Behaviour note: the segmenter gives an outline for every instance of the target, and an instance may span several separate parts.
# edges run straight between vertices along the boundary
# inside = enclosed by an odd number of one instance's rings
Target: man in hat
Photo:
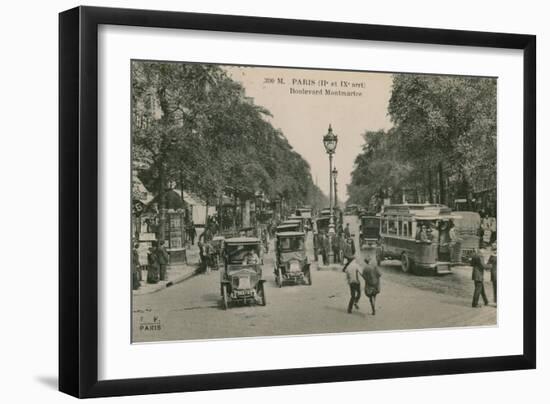
[[[164,281],[165,280],[166,280],[167,275],[166,270],[167,272],[167,265],[169,261],[169,255],[165,247],[165,242],[166,241],[162,240],[159,242],[159,246],[157,249],[158,259],[160,271],[160,280]]]
[[[497,254],[496,249],[497,247],[495,242],[492,247],[492,252],[490,257],[488,261],[488,265],[490,265],[491,279],[492,284],[493,288],[494,303],[497,304]]]
[[[473,255],[471,259],[472,273],[472,279],[474,282],[475,287],[474,292],[472,303],[472,307],[476,308],[482,306],[478,303],[479,301],[479,297],[481,296],[483,300],[486,307],[489,303],[486,295],[484,285],[484,272],[486,268],[483,258],[480,253],[479,249],[476,248]]]
[[[351,261],[347,265],[345,270],[346,278],[350,291],[350,299],[348,305],[347,312],[351,314],[353,306],[354,308],[359,309],[358,303],[360,299],[361,293],[361,287],[359,279],[360,269],[354,257],[352,257]]]
[[[147,258],[148,263],[147,274],[147,283],[154,283],[152,284],[158,283],[159,279],[160,266],[159,265],[157,249],[157,242],[153,241],[148,253]]]

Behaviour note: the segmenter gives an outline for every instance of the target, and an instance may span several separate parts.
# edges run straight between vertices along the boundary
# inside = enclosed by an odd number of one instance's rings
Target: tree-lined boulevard
[[[383,106],[392,127],[373,131],[363,113],[354,117],[365,123],[363,132],[341,134],[344,122],[327,122],[325,133],[299,133],[325,149],[307,160],[296,149],[271,112],[247,95],[246,87],[222,66],[187,63],[132,61],[133,202],[134,206],[133,285],[144,292],[133,294],[133,342],[176,340],[471,326],[496,324],[496,307],[486,305],[477,310],[478,298],[473,299],[472,267],[466,265],[469,255],[479,258],[473,272],[482,276],[487,268],[475,250],[481,245],[493,248],[492,267],[496,287],[496,78],[401,74],[393,74],[385,85],[391,95]],[[287,219],[299,219],[294,236],[305,238],[310,271],[302,249],[291,259],[310,284],[281,286],[273,273],[283,249],[274,242],[277,226]],[[351,310],[357,284],[342,268],[347,260],[365,280],[363,257],[370,256],[383,276],[375,316],[364,293],[357,310]],[[192,267],[193,277],[150,294],[143,286],[169,281],[164,275],[171,265]],[[375,247],[363,248],[359,239],[361,216],[375,218]],[[260,244],[264,252],[261,265],[264,284],[256,282],[259,259],[245,249]],[[337,177],[347,188],[346,215],[342,219],[342,204],[338,197]],[[325,116],[302,116],[286,110],[284,119],[323,120]],[[415,265],[437,275],[444,268],[445,276],[412,276]],[[226,306],[232,299],[239,300],[238,292],[251,304]],[[238,264],[245,275],[229,274],[229,264]],[[354,161],[343,176],[334,165]],[[189,251],[196,248],[201,262],[188,262]],[[277,268],[279,280],[292,264],[290,260]],[[329,182],[323,191],[316,185],[319,175]],[[445,205],[464,213],[455,217]],[[235,252],[222,248],[234,242]],[[463,217],[470,222],[454,228]],[[261,306],[249,301],[261,297]],[[478,291],[484,281],[476,279]],[[249,255],[238,256],[239,248]],[[312,172],[313,160],[318,171]]]

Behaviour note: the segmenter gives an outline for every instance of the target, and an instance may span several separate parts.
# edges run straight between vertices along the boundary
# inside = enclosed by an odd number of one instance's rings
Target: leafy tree
[[[390,188],[404,192],[413,191],[417,199],[450,203],[449,194],[470,194],[473,188],[488,188],[496,186],[496,80],[491,78],[463,77],[407,74],[396,74],[393,79],[393,87],[388,109],[394,127],[388,132],[368,133],[365,137],[366,145],[357,159],[349,190],[351,199],[355,201],[370,197],[380,189],[380,184],[385,184]]]

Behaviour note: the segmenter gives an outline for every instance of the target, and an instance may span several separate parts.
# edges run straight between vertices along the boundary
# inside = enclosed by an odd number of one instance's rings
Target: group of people
[[[345,273],[350,292],[350,298],[347,309],[347,313],[352,313],[353,308],[359,309],[359,302],[361,295],[361,284],[360,277],[364,282],[364,292],[370,303],[372,316],[376,314],[376,297],[380,292],[380,280],[381,274],[376,265],[371,265],[369,257],[360,258],[356,253],[355,245],[348,222],[340,233],[344,241],[344,245],[342,249],[344,264],[342,270]]]
[[[355,244],[349,227],[349,223],[347,223],[345,228],[340,227],[339,231],[332,235],[325,232],[320,232],[318,238],[323,265],[327,265],[329,263],[328,256],[331,249],[334,257],[334,263],[342,264],[355,254],[356,250]]]
[[[169,255],[165,246],[165,242],[162,240],[158,242],[156,241],[152,242],[147,254],[147,283],[154,284],[167,279],[167,271],[169,260]],[[132,252],[132,286],[134,290],[139,289],[142,278],[142,271],[139,259],[139,251],[138,253],[139,244],[135,243],[133,247]]]
[[[350,294],[350,298],[347,309],[347,312],[351,314],[353,309],[359,309],[359,303],[361,295],[361,283],[360,278],[362,278],[364,282],[364,292],[370,303],[372,316],[376,314],[376,297],[380,292],[381,281],[380,280],[381,274],[376,265],[371,265],[368,257],[363,258],[363,262],[359,262],[354,254],[353,256],[349,257],[348,262],[344,265],[343,270],[346,275],[346,279],[349,286]]]
[[[496,218],[492,217],[491,218],[488,214],[481,218],[479,233],[480,239],[480,247],[485,248],[489,247],[496,242],[497,234],[496,222]]]
[[[437,225],[430,221],[419,221],[415,237],[416,240],[421,242],[436,243],[442,245],[450,243],[456,243],[458,240],[458,236],[456,232],[455,226],[452,220],[448,221],[443,221],[438,225]]]

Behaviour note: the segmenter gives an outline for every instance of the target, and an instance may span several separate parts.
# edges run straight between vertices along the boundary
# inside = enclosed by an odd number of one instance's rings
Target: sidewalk
[[[184,281],[194,276],[197,272],[200,259],[199,258],[199,250],[197,244],[189,246],[187,250],[187,264],[170,264],[167,268],[167,279],[154,284],[150,284],[146,282],[147,276],[147,271],[142,271],[142,280],[140,283],[140,288],[132,291],[133,295],[136,296],[148,294],[156,292]]]

